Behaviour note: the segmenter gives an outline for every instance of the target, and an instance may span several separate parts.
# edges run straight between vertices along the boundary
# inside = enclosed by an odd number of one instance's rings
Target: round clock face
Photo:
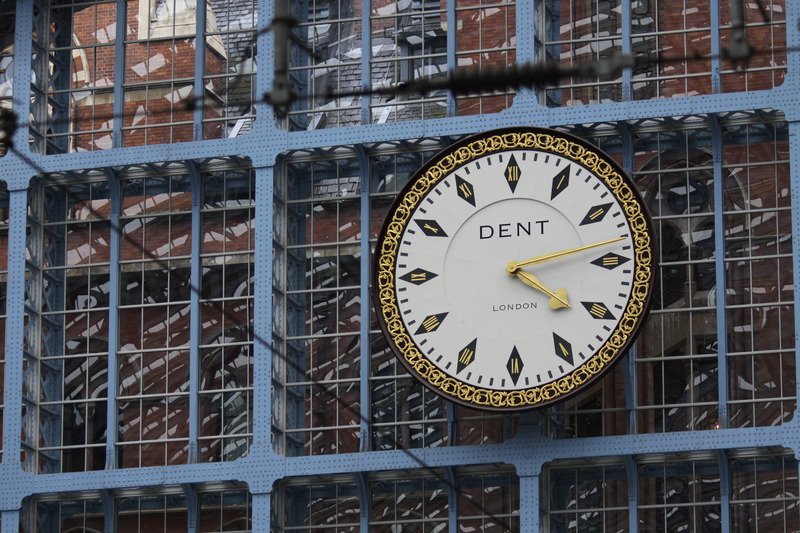
[[[618,166],[598,149],[574,137],[549,130],[518,128],[489,132],[464,140],[434,157],[404,188],[388,215],[376,249],[375,303],[382,329],[400,360],[418,379],[448,399],[477,408],[508,410],[533,408],[564,399],[604,372],[629,346],[646,313],[655,270],[651,224],[638,193]]]

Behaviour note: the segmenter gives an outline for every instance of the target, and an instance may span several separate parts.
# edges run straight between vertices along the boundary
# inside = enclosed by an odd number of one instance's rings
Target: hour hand
[[[554,292],[541,283],[533,274],[523,270],[516,270],[513,274],[525,284],[536,289],[550,297],[549,304],[551,309],[570,308],[566,290],[562,288],[558,289]]]

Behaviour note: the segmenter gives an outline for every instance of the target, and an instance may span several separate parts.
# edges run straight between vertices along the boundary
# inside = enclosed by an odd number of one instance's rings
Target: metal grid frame
[[[260,392],[252,411],[253,445],[247,457],[231,462],[104,470],[68,474],[31,474],[20,468],[23,405],[37,400],[24,394],[24,383],[32,384],[25,344],[26,273],[27,230],[29,226],[28,191],[31,179],[42,169],[48,172],[66,172],[187,161],[218,161],[224,157],[249,156],[255,171],[256,228],[253,327],[256,338],[272,338],[273,290],[272,227],[277,228],[274,177],[280,155],[302,153],[315,160],[338,150],[399,152],[408,147],[403,140],[449,138],[496,127],[516,125],[574,126],[596,134],[600,145],[609,130],[608,143],[632,169],[635,155],[629,132],[668,132],[694,121],[708,121],[706,145],[723,148],[721,121],[747,120],[756,125],[769,121],[770,109],[780,109],[787,124],[789,161],[800,159],[797,122],[800,111],[800,79],[789,74],[780,86],[767,90],[630,102],[625,96],[633,93],[630,72],[622,77],[622,100],[601,105],[552,108],[538,106],[534,93],[520,93],[505,113],[420,120],[342,129],[290,132],[275,127],[269,107],[256,103],[257,117],[249,134],[233,139],[186,142],[177,151],[174,145],[121,148],[90,153],[67,153],[44,156],[42,125],[46,114],[42,94],[35,91],[33,100],[16,99],[14,109],[22,117],[34,116],[33,125],[23,124],[13,139],[22,156],[12,151],[0,160],[0,169],[8,187],[8,280],[5,352],[3,459],[0,469],[6,488],[0,495],[3,533],[18,532],[24,501],[65,498],[79,490],[102,504],[105,511],[113,510],[113,496],[137,487],[180,486],[187,509],[192,508],[198,488],[211,481],[238,480],[246,483],[251,503],[252,531],[269,531],[276,513],[270,511],[275,482],[295,476],[331,476],[350,473],[365,488],[370,474],[385,471],[417,471],[423,465],[444,471],[468,464],[509,464],[519,478],[519,529],[525,531],[539,531],[543,496],[541,478],[554,460],[598,461],[610,456],[623,460],[629,487],[628,502],[637,502],[637,457],[707,450],[715,455],[719,470],[722,531],[732,530],[729,504],[757,505],[758,497],[729,493],[731,470],[745,461],[728,450],[754,450],[770,456],[777,448],[796,452],[800,446],[800,419],[796,416],[778,426],[738,427],[650,434],[643,433],[617,434],[599,438],[550,439],[526,428],[537,427],[537,416],[523,417],[515,438],[496,444],[451,446],[410,450],[378,450],[336,455],[290,456],[275,452],[270,444],[272,423],[272,352],[266,343],[253,343],[254,390]],[[19,75],[41,67],[42,43],[34,45],[34,31],[45,8],[38,0],[22,0],[17,3],[15,38],[15,83],[30,81],[30,77]],[[273,62],[271,35],[258,35],[259,55],[255,79],[258,95],[270,87]],[[517,41],[517,59],[525,62],[537,54],[532,32],[520,32]],[[517,21],[535,20],[536,3],[517,2]],[[794,205],[800,202],[800,179],[793,164],[789,195]],[[800,31],[794,23],[785,25],[789,46],[800,44]],[[792,0],[787,4],[786,21],[800,19],[800,4]],[[787,72],[800,70],[800,53],[787,53]],[[629,530],[637,530],[640,512],[635,504],[630,506]],[[259,0],[259,13],[273,13],[273,2]],[[792,273],[798,275],[798,250],[791,249]],[[795,216],[791,228],[794,242],[800,237],[800,225]],[[781,460],[782,468],[793,473],[797,462]],[[795,500],[786,501],[787,488],[777,500],[796,509]],[[799,289],[792,287],[791,302],[796,308]],[[721,197],[716,202],[715,216],[723,214]],[[197,531],[197,524],[187,520],[187,530]],[[35,516],[21,517],[29,527]],[[740,116],[738,110],[758,110]],[[796,345],[786,350],[796,357]],[[721,405],[728,396],[719,392]]]
[[[462,1],[456,2],[454,17],[460,33],[473,32],[479,37],[477,42],[460,43],[456,38],[456,51],[455,64],[457,68],[467,69],[488,66],[512,66],[516,63],[517,51],[514,43],[518,36],[516,30],[517,3],[508,1]],[[511,107],[515,90],[496,91],[492,96],[461,96],[457,98],[457,115],[465,115],[492,113]]]
[[[246,454],[252,434],[252,341],[253,187],[252,170],[246,162],[231,160],[227,167],[206,168],[193,162],[154,174],[149,164],[106,172],[64,173],[31,184],[29,205],[32,216],[28,235],[26,356],[28,360],[24,468],[33,473],[89,471],[110,467],[123,468],[233,460]]]

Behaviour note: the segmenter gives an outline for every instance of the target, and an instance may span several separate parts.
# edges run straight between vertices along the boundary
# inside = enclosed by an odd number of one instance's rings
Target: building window
[[[355,156],[336,147],[337,159],[309,161],[300,154],[283,162],[283,174],[277,176],[275,213],[280,225],[275,232],[275,334],[280,341],[273,358],[276,400],[283,407],[277,408],[274,441],[277,450],[288,455],[318,455],[354,452],[363,449],[383,450],[499,442],[511,434],[505,417],[454,407],[410,376],[393,354],[374,320],[369,324],[369,344],[362,344],[361,326],[372,304],[361,276],[372,268],[370,255],[362,252],[363,238],[374,244],[384,217],[399,190],[430,155],[431,140],[425,139],[386,147],[387,152],[372,157],[368,173]],[[359,380],[369,380],[370,406],[362,406]],[[369,217],[362,217],[363,189],[369,187]],[[367,423],[369,432],[360,430]]]
[[[66,533],[99,533],[105,531],[147,531],[151,533],[169,533],[188,530],[188,524],[198,522],[203,526],[198,529],[208,533],[232,532],[249,533],[252,527],[252,511],[251,496],[246,486],[240,483],[216,483],[212,484],[198,484],[168,485],[110,490],[101,493],[94,491],[49,494],[43,497],[29,498],[23,503],[34,512],[25,514],[20,531],[58,531]]]
[[[511,531],[520,531],[519,512],[520,505],[519,480],[514,471],[506,465],[491,465],[484,467],[455,467],[447,473],[442,469],[430,468],[423,472],[389,470],[357,478],[348,474],[336,476],[316,476],[312,478],[287,478],[278,482],[272,498],[275,531],[312,531],[332,528],[336,531],[357,531],[363,518],[369,519],[369,531],[421,531],[442,532],[447,530],[450,511],[455,511],[458,531],[496,533]]]
[[[40,77],[32,79],[33,106],[32,110],[34,151],[57,153],[103,150],[119,147],[192,141],[201,138],[237,137],[250,130],[255,113],[253,84],[257,10],[255,0],[239,0],[234,4],[218,1],[201,3],[206,12],[206,23],[199,33],[196,27],[198,4],[187,0],[144,0],[130,4],[132,12],[124,36],[117,36],[116,3],[112,0],[53,5],[49,12],[51,23],[41,22],[41,53],[33,54],[34,70]],[[202,81],[196,78],[195,67],[198,55],[203,56]],[[12,73],[10,61],[0,51],[0,68]],[[0,105],[5,105],[6,81],[0,80]],[[115,87],[124,86],[124,98],[115,98]],[[116,62],[118,45],[123,48],[124,62]],[[195,107],[203,107],[203,113],[195,113]],[[8,46],[0,40],[0,47]]]
[[[164,176],[142,168],[122,176],[98,171],[62,175],[51,181],[39,182],[31,188],[30,279],[28,286],[29,319],[26,335],[28,371],[39,387],[29,391],[35,404],[25,411],[26,469],[39,473],[106,469],[109,464],[122,468],[234,460],[246,454],[252,437],[252,353],[254,216],[253,171],[229,159],[224,169],[206,168],[194,172],[179,164]],[[116,423],[116,432],[105,431],[109,414]],[[197,387],[192,387],[192,367],[199,377]]]

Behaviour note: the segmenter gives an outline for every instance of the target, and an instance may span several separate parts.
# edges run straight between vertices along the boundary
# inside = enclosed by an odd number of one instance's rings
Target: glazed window
[[[187,0],[128,0],[129,22],[125,27],[125,35],[118,35],[117,4],[114,0],[85,0],[52,6],[49,26],[43,23],[36,35],[38,52],[33,57],[31,138],[34,151],[48,154],[102,150],[125,146],[136,146],[235,137],[250,131],[255,113],[253,83],[255,69],[257,9],[255,0],[245,0],[233,6],[226,2],[191,2]],[[7,44],[0,42],[0,69],[8,73],[14,72]],[[205,10],[205,27],[197,31],[197,9]],[[8,96],[7,80],[0,80],[0,103]],[[196,77],[195,64],[202,60],[202,74]]]
[[[500,442],[514,433],[510,417],[454,407],[409,375],[397,360],[379,328],[371,303],[365,273],[372,270],[372,255],[363,253],[365,235],[372,249],[383,221],[397,192],[432,153],[433,140],[422,139],[390,147],[371,158],[369,173],[356,156],[338,147],[330,150],[338,157],[311,162],[302,152],[283,162],[282,173],[276,177],[274,210],[276,218],[273,298],[276,344],[273,359],[273,441],[277,452],[289,455],[322,455],[354,452],[360,449],[385,450]],[[367,380],[370,404],[363,405],[361,381]],[[363,215],[365,187],[368,186],[369,216]],[[364,322],[368,324],[366,337],[362,334]]]
[[[738,92],[772,88],[781,85],[786,74],[786,29],[785,6],[783,1],[747,4],[744,15],[746,37],[755,53],[745,62],[734,62],[723,51],[722,58],[714,56],[712,41],[724,50],[730,43],[733,30],[728,4],[720,4],[720,20],[715,20],[708,3],[695,0],[683,0],[676,2],[638,1],[628,6],[615,1],[597,0],[582,2],[561,2],[548,0],[541,11],[544,28],[537,36],[542,45],[542,58],[566,65],[577,65],[610,59],[624,52],[643,55],[659,50],[660,58],[621,74],[590,79],[574,78],[562,80],[558,87],[541,92],[543,103],[552,107],[583,105],[628,100],[641,100],[726,92]],[[623,27],[623,9],[630,9],[630,25]]]
[[[30,190],[29,277],[27,296],[28,321],[25,333],[26,376],[38,385],[25,390],[32,402],[23,411],[25,469],[37,473],[96,470],[235,460],[247,454],[252,434],[252,326],[254,219],[252,170],[230,159],[222,169],[174,166],[166,176],[141,168],[131,174],[117,175],[92,170],[37,182]]]

